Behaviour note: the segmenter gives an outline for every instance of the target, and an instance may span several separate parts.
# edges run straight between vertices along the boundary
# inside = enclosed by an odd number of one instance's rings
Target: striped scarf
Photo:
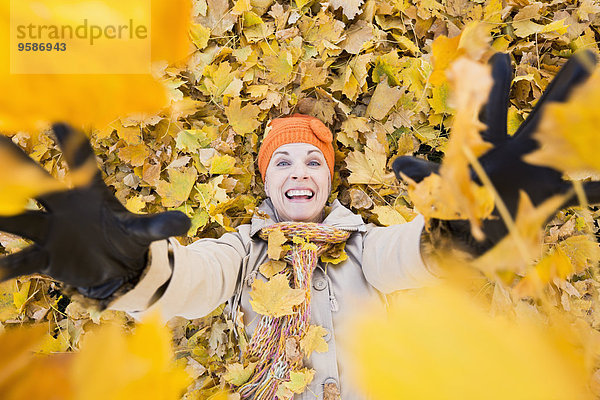
[[[346,241],[351,233],[340,230],[328,225],[313,223],[281,222],[262,229],[260,235],[265,241],[274,230],[281,230],[291,243],[291,249],[285,254],[284,260],[290,265],[279,273],[286,276],[292,288],[305,290],[305,300],[294,308],[294,314],[280,317],[262,316],[244,354],[245,360],[258,360],[252,378],[237,389],[242,399],[269,400],[279,398],[277,394],[280,383],[289,381],[291,372],[302,369],[302,356],[292,355],[297,348],[297,344],[304,336],[310,326],[311,306],[311,289],[312,275],[321,254],[327,252],[334,244]]]

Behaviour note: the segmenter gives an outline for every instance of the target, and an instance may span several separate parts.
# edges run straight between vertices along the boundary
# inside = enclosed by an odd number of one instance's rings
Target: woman
[[[378,297],[391,291],[421,286],[433,277],[421,258],[421,234],[425,222],[420,215],[409,223],[384,228],[366,224],[336,200],[328,206],[334,162],[332,134],[325,125],[314,117],[296,115],[273,120],[260,148],[258,163],[268,197],[250,223],[217,239],[202,239],[186,247],[167,237],[184,234],[189,227],[189,220],[180,212],[170,212],[149,216],[132,215],[118,202],[103,183],[99,171],[89,186],[38,197],[46,210],[0,218],[0,229],[23,236],[35,241],[28,249],[0,259],[0,266],[6,278],[39,271],[74,286],[90,297],[111,301],[110,306],[137,315],[159,308],[166,318],[177,315],[194,318],[206,315],[224,301],[229,301],[233,313],[244,321],[250,341],[247,356],[258,358],[257,368],[249,384],[238,388],[245,398],[291,397],[291,389],[278,386],[293,373],[303,371],[303,366],[312,367],[316,372],[308,388],[295,399],[324,398],[362,398],[353,392],[346,372],[343,352],[336,344],[344,314],[351,312],[354,302]],[[499,55],[492,58],[495,83],[485,115],[489,127],[482,136],[497,146],[481,157],[481,163],[514,217],[519,190],[526,190],[536,205],[556,193],[564,193],[569,187],[558,171],[524,163],[521,158],[537,146],[531,135],[535,130],[544,101],[564,101],[571,88],[589,75],[587,64],[593,56],[583,61],[573,57],[551,84],[519,131],[510,139],[506,133],[506,111],[511,78],[509,57]],[[259,267],[268,260],[267,238],[273,229],[290,230],[290,222],[303,224],[287,239],[314,231],[326,238],[311,247],[313,236],[296,241],[288,258],[291,264],[272,276],[280,275],[295,287],[304,289],[299,299],[295,299],[293,312],[281,315],[256,315],[251,303],[253,290],[268,278]],[[501,219],[484,222],[485,243],[476,242],[471,236],[467,225],[460,221],[436,222],[441,234],[475,254],[480,253],[501,239],[507,231]],[[54,130],[62,149],[75,149],[64,153],[70,168],[77,169],[96,162],[92,150],[84,136],[63,125],[55,125]],[[325,328],[326,351],[303,357],[297,354],[303,338],[312,327],[317,325]],[[316,252],[334,236],[345,243],[346,259],[337,265],[317,261]],[[412,158],[402,158],[394,164],[394,169],[418,180],[436,170],[437,166]],[[0,136],[0,145],[36,165],[8,139]],[[599,199],[597,186],[587,186],[593,203]]]
[[[360,216],[354,214],[335,200],[327,213],[325,207],[330,194],[334,157],[331,132],[323,123],[314,117],[296,115],[273,120],[259,152],[258,163],[268,197],[258,209],[270,218],[254,217],[250,225],[242,225],[233,233],[228,233],[218,239],[201,239],[186,247],[182,246],[175,240],[155,242],[150,247],[151,261],[149,270],[137,287],[117,300],[111,307],[128,311],[159,308],[167,318],[178,315],[191,319],[206,315],[225,301],[231,300],[234,311],[239,303],[248,335],[251,337],[260,319],[250,304],[251,288],[254,279],[267,280],[259,271],[259,266],[268,261],[267,242],[259,237],[260,230],[282,221],[319,222],[351,233],[344,248],[349,257],[338,265],[319,263],[312,276],[311,323],[327,329],[328,352],[313,353],[304,365],[315,369],[316,373],[307,391],[306,399],[321,394],[326,384],[332,384],[339,388],[344,399],[354,398],[342,364],[343,355],[335,343],[341,321],[356,300],[364,301],[395,290],[417,287],[432,277],[421,260],[419,246],[423,220],[421,216],[406,224],[383,228],[365,224]],[[160,298],[148,308],[149,302],[154,294],[168,279],[169,284]],[[172,274],[167,255],[169,245],[174,259]],[[400,246],[385,246],[395,242]]]

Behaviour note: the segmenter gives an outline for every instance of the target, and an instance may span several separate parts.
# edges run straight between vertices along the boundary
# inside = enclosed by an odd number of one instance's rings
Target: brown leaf
[[[286,338],[285,343],[285,356],[288,363],[293,364],[301,362],[303,357],[300,350],[301,342],[297,336],[294,336]]]
[[[366,115],[378,120],[385,118],[390,111],[396,104],[404,92],[401,88],[395,87],[390,87],[386,78],[378,84],[366,110]]]

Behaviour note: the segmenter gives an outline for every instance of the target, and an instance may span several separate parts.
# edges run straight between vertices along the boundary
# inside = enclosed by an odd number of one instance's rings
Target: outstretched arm
[[[541,146],[533,136],[537,129],[543,110],[549,102],[564,102],[575,87],[583,83],[589,77],[596,62],[594,54],[588,50],[574,55],[562,68],[549,85],[532,111],[513,136],[507,134],[507,110],[512,73],[509,55],[496,53],[491,60],[494,83],[485,108],[481,113],[481,117],[487,125],[487,129],[481,133],[483,139],[495,145],[478,160],[507,208],[512,218],[516,217],[521,191],[525,192],[536,207],[554,195],[567,193],[572,187],[571,183],[563,179],[562,173],[552,168],[529,164],[522,158]],[[479,241],[472,236],[469,222],[462,220],[433,220],[432,224],[441,238],[450,238],[452,243],[476,256],[480,255],[492,247],[508,234],[508,229],[496,208],[493,213],[494,218],[484,220],[482,229],[486,239]],[[398,178],[403,174],[418,182],[439,169],[439,165],[412,157],[399,157],[392,166]],[[600,182],[589,182],[583,186],[591,203],[600,203]],[[573,195],[566,199],[562,207],[576,204],[577,198]],[[470,177],[476,182],[482,184],[473,170]]]
[[[88,184],[68,190],[41,195],[37,199],[44,207],[43,211],[28,211],[18,215],[0,218],[0,230],[22,236],[33,241],[32,245],[20,252],[0,258],[0,279],[6,279],[33,273],[42,273],[73,286],[86,296],[97,299],[106,299],[125,285],[135,283],[146,266],[149,246],[154,241],[186,233],[190,225],[189,218],[181,212],[172,211],[146,216],[131,214],[114,196],[103,182],[100,170],[96,171]],[[86,164],[96,165],[95,156],[85,135],[63,124],[52,126],[69,168],[74,171]],[[7,137],[0,135],[0,147],[47,173]]]

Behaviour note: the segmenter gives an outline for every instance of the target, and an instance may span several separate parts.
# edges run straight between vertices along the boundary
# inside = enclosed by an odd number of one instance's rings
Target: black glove
[[[28,211],[12,217],[0,217],[0,230],[18,235],[34,241],[32,245],[17,253],[0,258],[0,277],[4,279],[39,272],[76,287],[82,293],[91,298],[106,299],[124,284],[137,279],[145,267],[149,246],[152,241],[185,234],[190,226],[190,218],[178,211],[171,211],[149,216],[136,215],[128,211],[114,196],[102,180],[101,173],[98,169],[89,184],[69,190],[42,195],[36,199],[43,205],[46,211]],[[94,153],[86,137],[64,124],[55,124],[53,128],[69,168],[73,171],[86,163],[95,162]],[[32,163],[43,170],[6,136],[0,135],[0,145],[20,155],[24,161]]]
[[[566,193],[572,188],[572,184],[564,180],[560,171],[551,168],[530,164],[523,161],[523,157],[539,147],[539,143],[531,136],[537,129],[544,106],[551,102],[564,102],[573,88],[585,81],[591,73],[596,62],[594,54],[589,50],[572,56],[551,82],[530,114],[512,137],[507,134],[507,118],[512,70],[510,64],[510,57],[506,54],[497,53],[490,60],[494,82],[487,103],[479,117],[488,127],[481,134],[484,140],[495,145],[489,151],[480,157],[479,161],[513,218],[516,216],[520,191],[525,191],[535,206],[554,195]],[[484,220],[481,228],[486,238],[480,242],[472,238],[469,221],[460,220],[442,221],[436,219],[432,223],[442,228],[474,255],[479,255],[491,248],[509,233],[496,208],[493,213],[494,218]],[[406,156],[395,160],[393,164],[394,171],[399,180],[401,172],[417,182],[432,173],[437,173],[440,164]],[[600,203],[600,182],[589,182],[583,185],[590,203]],[[572,195],[563,206],[575,205],[578,200]],[[471,178],[477,183],[482,185],[475,172],[471,170]]]

